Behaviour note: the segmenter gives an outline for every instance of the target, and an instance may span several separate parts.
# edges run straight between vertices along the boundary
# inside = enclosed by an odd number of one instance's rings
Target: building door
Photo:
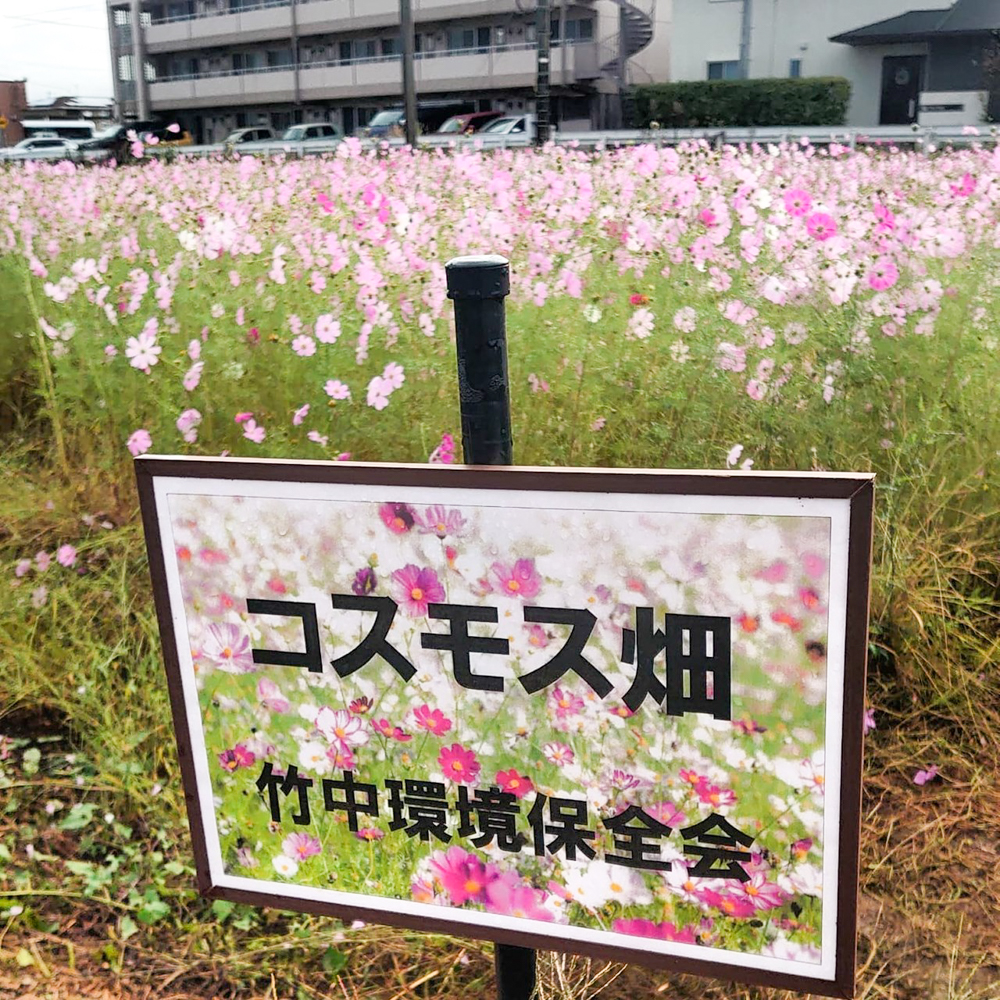
[[[879,124],[884,125],[910,124],[917,121],[925,55],[912,55],[910,56],[887,56],[883,58],[881,104]]]

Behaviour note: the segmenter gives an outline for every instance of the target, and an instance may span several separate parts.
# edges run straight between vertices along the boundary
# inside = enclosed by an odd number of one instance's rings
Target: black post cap
[[[506,297],[510,292],[509,277],[509,261],[500,255],[472,255],[454,258],[446,263],[447,295],[448,299],[494,299]]]

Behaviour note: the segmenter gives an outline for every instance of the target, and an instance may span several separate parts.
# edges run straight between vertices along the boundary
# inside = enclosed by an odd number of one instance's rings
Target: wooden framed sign
[[[853,995],[863,706],[873,491],[871,476],[517,469],[140,457],[135,464],[200,886],[210,896],[553,949],[840,997]]]

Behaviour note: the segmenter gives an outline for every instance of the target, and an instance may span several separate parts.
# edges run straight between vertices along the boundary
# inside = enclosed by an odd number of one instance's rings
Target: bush
[[[699,127],[807,126],[842,125],[845,121],[851,90],[850,81],[839,77],[816,77],[800,79],[771,78],[744,80],[686,81],[637,87],[634,92],[638,127],[648,127],[654,120],[664,127],[682,128]]]

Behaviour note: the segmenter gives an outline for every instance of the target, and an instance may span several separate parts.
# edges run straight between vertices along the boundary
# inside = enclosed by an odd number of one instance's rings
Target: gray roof
[[[921,40],[950,35],[972,33],[986,33],[1000,29],[1000,0],[957,0],[952,7],[941,9],[913,10],[900,15],[854,29],[831,37],[830,41],[857,46]]]

